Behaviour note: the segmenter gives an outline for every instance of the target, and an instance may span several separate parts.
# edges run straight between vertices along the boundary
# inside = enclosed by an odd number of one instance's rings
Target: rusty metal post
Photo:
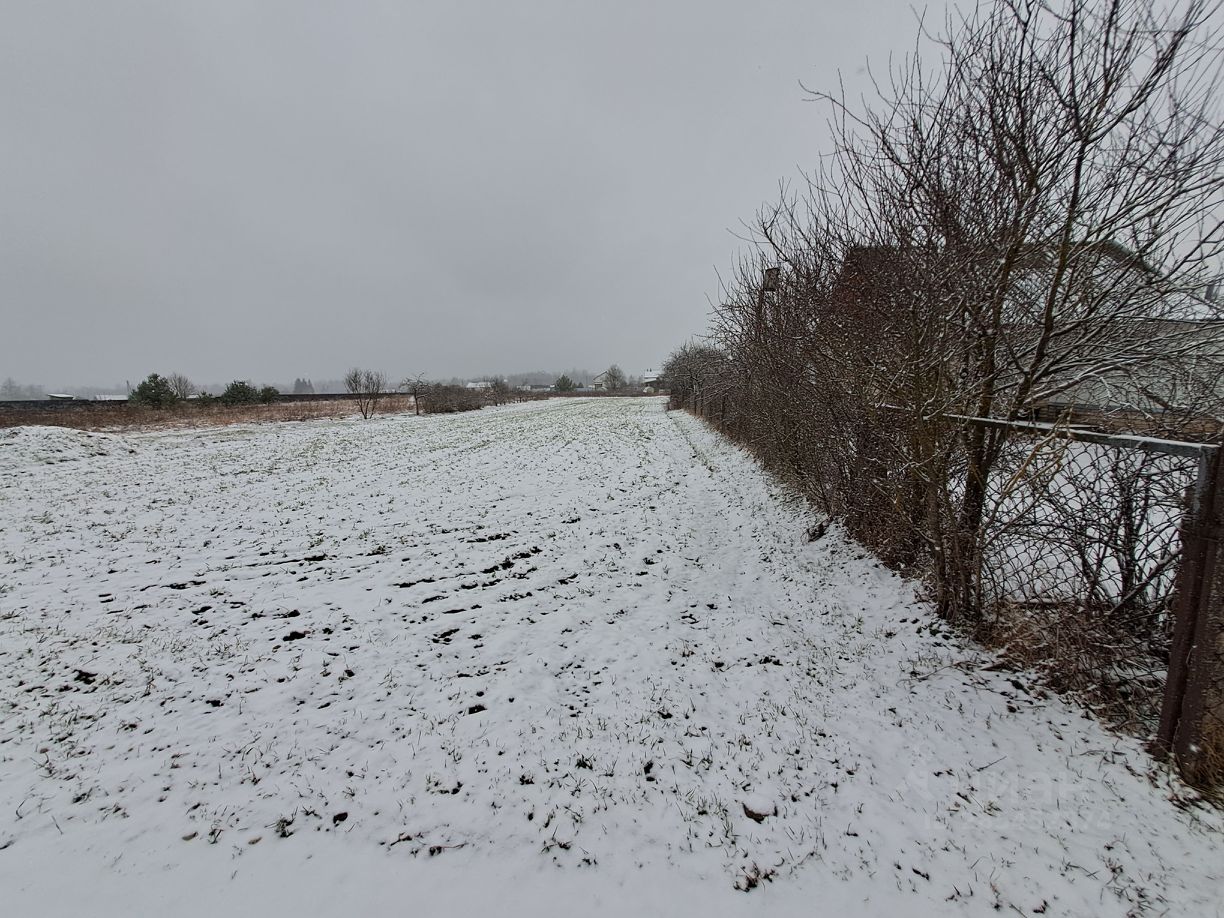
[[[1224,484],[1221,480],[1222,452],[1217,449],[1211,473],[1210,498],[1199,537],[1203,544],[1199,604],[1188,662],[1186,683],[1179,722],[1173,744],[1174,760],[1188,781],[1195,784],[1209,783],[1212,779],[1224,781],[1224,773],[1208,774],[1213,769],[1221,769],[1224,758],[1224,713],[1218,692],[1224,679],[1224,648],[1220,642],[1224,616],[1224,566],[1221,562],[1219,544],[1224,522]],[[1212,708],[1214,728],[1208,732],[1206,722],[1209,704]]]
[[[1216,658],[1221,604],[1224,600],[1224,586],[1218,561],[1218,545],[1224,512],[1224,488],[1220,488],[1222,449],[1203,449],[1189,509],[1182,525],[1182,560],[1179,572],[1174,628],[1168,672],[1158,732],[1152,750],[1161,757],[1172,754],[1177,765],[1188,778],[1195,779],[1201,746],[1199,739],[1213,670],[1221,664]]]

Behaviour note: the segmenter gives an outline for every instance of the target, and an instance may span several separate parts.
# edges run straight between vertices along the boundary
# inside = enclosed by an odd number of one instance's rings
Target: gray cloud
[[[717,277],[738,246],[730,231],[775,191],[777,180],[813,163],[824,139],[822,111],[805,101],[798,83],[831,87],[843,69],[853,91],[864,85],[862,62],[910,47],[915,18],[904,3],[875,0],[850,5],[803,2],[431,3],[388,2],[8,3],[0,43],[0,305],[0,374],[45,384],[104,383],[175,368],[201,380],[337,376],[352,363],[443,376],[619,362],[631,371],[657,365],[671,347],[702,327]]]

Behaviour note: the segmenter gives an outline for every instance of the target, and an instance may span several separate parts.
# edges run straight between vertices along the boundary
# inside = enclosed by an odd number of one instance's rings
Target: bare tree
[[[414,414],[418,417],[421,413],[422,399],[428,386],[424,379],[424,373],[411,377],[406,377],[399,383],[398,390],[413,396]]]
[[[490,397],[495,405],[500,405],[510,401],[513,395],[513,391],[507,381],[502,378],[498,377],[491,380],[488,392]]]
[[[612,364],[603,374],[605,388],[609,391],[618,391],[624,388],[626,384],[626,376],[624,372],[617,364]]]
[[[346,391],[352,396],[363,418],[368,420],[375,412],[378,402],[385,393],[387,386],[385,372],[366,369],[352,368],[344,377]]]
[[[171,390],[174,394],[175,398],[179,400],[186,400],[196,395],[198,391],[197,387],[184,375],[180,373],[172,373],[166,378]]]

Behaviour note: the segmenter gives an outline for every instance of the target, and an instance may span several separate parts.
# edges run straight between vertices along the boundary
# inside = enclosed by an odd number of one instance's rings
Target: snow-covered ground
[[[1224,824],[1153,767],[1135,741],[1117,737],[940,630],[909,587],[835,532],[809,543],[806,524],[743,453],[659,400],[558,400],[459,416],[333,421],[105,436],[29,428],[0,433],[0,915],[323,915],[338,914],[941,915],[1007,913],[1030,915],[1224,915]]]

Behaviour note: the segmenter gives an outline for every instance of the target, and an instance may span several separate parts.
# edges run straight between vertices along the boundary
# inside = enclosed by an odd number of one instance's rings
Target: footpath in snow
[[[0,914],[19,916],[437,914],[560,915],[1224,915],[1224,821],[1154,767],[1134,740],[1113,735],[1021,674],[990,671],[990,658],[945,633],[906,584],[835,532],[809,543],[807,524],[745,454],[658,399],[557,400],[458,416],[331,421],[103,436],[32,428],[0,432]]]

